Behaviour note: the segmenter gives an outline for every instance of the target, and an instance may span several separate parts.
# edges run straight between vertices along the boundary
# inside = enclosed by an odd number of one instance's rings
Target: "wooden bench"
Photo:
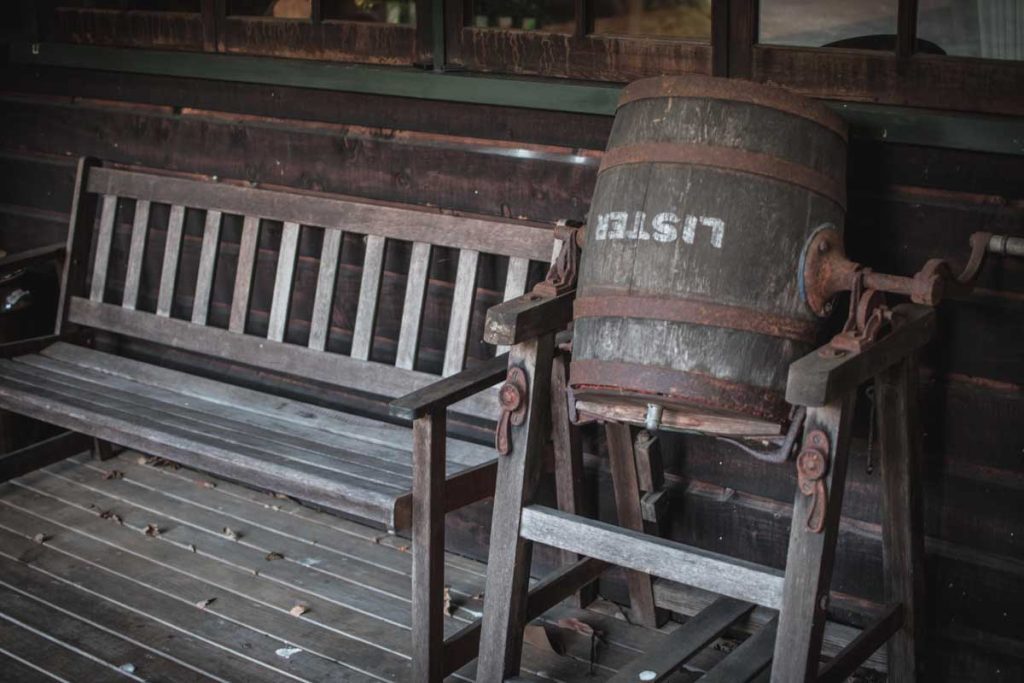
[[[409,527],[411,520],[413,431],[404,425],[293,400],[90,348],[89,335],[96,330],[250,366],[386,400],[428,386],[442,378],[453,393],[506,365],[502,355],[464,371],[480,258],[488,253],[508,260],[504,299],[524,293],[531,270],[542,273],[557,247],[550,229],[342,199],[106,167],[91,159],[79,163],[55,335],[0,347],[0,408],[49,422],[69,430],[300,499],[390,529]],[[417,370],[419,340],[433,252],[444,247],[459,255],[441,374]],[[444,496],[433,499],[435,524],[445,512],[493,494],[495,448],[448,437]],[[374,361],[374,338],[386,253],[401,241],[411,251],[394,363]],[[255,335],[249,311],[258,254],[268,248],[259,238],[265,229],[281,233],[266,332]],[[193,297],[184,296],[180,264],[186,212],[201,212],[203,229]],[[119,212],[135,204],[122,289],[114,286],[112,248]],[[362,236],[365,247],[360,276],[339,277],[344,233]],[[222,221],[231,214],[242,222],[235,273],[231,277],[220,238]],[[453,411],[494,420],[498,413],[494,389],[453,404]],[[313,296],[308,333],[289,333],[289,307],[302,288]],[[347,352],[337,353],[340,302],[357,301]],[[231,294],[228,314],[222,301],[218,325],[211,300],[217,274]],[[162,258],[146,258],[148,231],[166,230]],[[0,458],[0,479],[25,471],[32,454],[22,454],[7,472]],[[305,281],[295,278],[300,244],[320,254],[305,255]],[[63,455],[51,445],[35,464],[42,467]],[[157,296],[140,296],[148,283]]]

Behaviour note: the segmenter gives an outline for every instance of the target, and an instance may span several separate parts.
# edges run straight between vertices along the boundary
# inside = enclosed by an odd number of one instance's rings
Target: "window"
[[[817,47],[845,47],[849,48],[895,50],[898,0],[761,0],[759,42],[765,44]]]
[[[931,44],[939,54],[1007,60],[1024,60],[1024,4],[1019,0],[991,0],[975,2],[966,2],[962,0],[919,0],[918,27],[919,50],[924,51],[920,43]]]

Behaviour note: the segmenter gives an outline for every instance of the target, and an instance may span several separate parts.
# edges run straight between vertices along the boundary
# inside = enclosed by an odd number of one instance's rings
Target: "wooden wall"
[[[2,73],[0,104],[0,247],[10,250],[51,241],[62,236],[71,192],[73,158],[84,153],[119,162],[393,201],[435,205],[453,211],[498,215],[550,223],[563,218],[584,219],[610,118],[169,78],[9,67]],[[1010,262],[987,266],[980,291],[968,299],[942,304],[940,340],[928,350],[922,370],[925,429],[929,596],[933,611],[929,681],[1024,680],[1024,427],[1024,267]],[[910,274],[930,256],[964,258],[969,233],[981,229],[1024,235],[1024,158],[853,140],[850,152],[850,207],[847,230],[850,253],[879,270]],[[795,482],[793,467],[764,465],[709,439],[665,437],[673,491],[672,536],[700,546],[782,567]],[[856,598],[879,599],[881,592],[878,468],[868,471],[867,418],[861,416],[847,494],[834,590]],[[485,508],[452,523],[452,539],[467,552],[481,554],[486,539]],[[590,480],[598,486],[602,515],[613,517],[607,475],[600,459],[594,458]],[[445,272],[432,277],[439,303],[432,311],[443,331]],[[377,330],[379,344],[394,342],[395,326],[383,324]],[[480,312],[496,292],[481,284]],[[614,579],[602,587],[612,596],[623,594]],[[397,282],[404,267],[399,258],[392,269]],[[250,381],[284,382],[260,375]],[[168,361],[190,363],[181,355]]]

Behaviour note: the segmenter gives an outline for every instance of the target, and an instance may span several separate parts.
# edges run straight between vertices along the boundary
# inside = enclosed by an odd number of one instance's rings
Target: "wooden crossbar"
[[[602,522],[576,516],[543,506],[534,505],[522,509],[521,534],[523,538],[605,561],[615,565],[686,584],[726,596],[777,609],[782,603],[783,572],[773,569]]]

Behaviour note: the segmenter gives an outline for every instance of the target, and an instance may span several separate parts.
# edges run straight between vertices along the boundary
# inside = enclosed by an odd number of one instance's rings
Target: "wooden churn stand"
[[[888,644],[889,681],[918,681],[923,627],[923,546],[916,407],[916,353],[936,331],[934,305],[950,291],[971,288],[987,253],[1024,255],[1023,240],[976,232],[968,265],[958,276],[945,261],[932,260],[913,278],[879,274],[847,259],[843,247],[842,171],[829,178],[825,166],[845,161],[845,137],[840,158],[828,158],[838,138],[827,136],[786,160],[788,146],[809,135],[807,125],[822,127],[822,114],[805,101],[769,87],[725,85],[705,78],[644,80],[626,89],[599,178],[587,230],[565,236],[563,254],[547,281],[528,294],[489,310],[484,338],[510,347],[508,378],[499,393],[504,412],[498,428],[499,458],[477,680],[488,683],[517,677],[525,624],[553,601],[571,595],[609,564],[627,568],[634,617],[652,627],[661,620],[650,586],[653,575],[722,596],[617,675],[618,681],[661,681],[759,605],[779,614],[702,677],[702,681],[843,681],[882,644]],[[656,486],[657,473],[636,466],[629,425],[702,433],[729,439],[759,458],[783,463],[795,457],[798,481],[785,572],[645,534],[641,493]],[[870,625],[822,667],[820,659],[848,460],[852,417],[859,386],[874,379],[881,466],[885,603]],[[620,526],[533,504],[549,428],[563,433],[567,425],[549,425],[555,334],[576,318],[567,395],[555,394],[555,415],[595,417],[605,425]],[[714,261],[735,224],[741,232],[768,205],[781,220],[801,223],[787,236],[768,225],[749,258],[732,271]],[[849,314],[843,330],[818,348],[808,342],[807,326],[843,292],[849,292]],[[533,542],[549,545],[581,558],[528,590]],[[774,271],[762,279],[779,293],[768,305],[762,290],[744,302],[744,288],[729,292],[734,281],[748,282],[750,265],[762,257]],[[637,267],[620,268],[624,253],[639,262],[645,252],[674,289],[652,293],[651,281],[640,287]],[[764,114],[783,138],[763,145],[742,135],[762,125]],[[673,106],[702,125],[656,126]],[[698,291],[718,272],[724,279],[722,301],[713,301]],[[609,341],[641,340],[644,363]],[[745,348],[739,380],[727,356]],[[737,190],[748,206],[729,197],[737,177],[752,184]],[[909,297],[911,303],[888,306],[885,293]],[[752,438],[776,442],[771,450],[744,445]],[[623,113],[625,104],[645,120],[631,125]],[[755,367],[785,359],[781,374]],[[672,237],[677,251],[662,264],[659,260]],[[668,187],[663,212],[656,205],[662,188]],[[765,349],[776,349],[774,356],[750,358]],[[708,379],[706,367],[726,368]],[[698,229],[708,234],[702,254]],[[641,451],[650,437],[641,431]],[[668,337],[676,346],[658,347]]]

